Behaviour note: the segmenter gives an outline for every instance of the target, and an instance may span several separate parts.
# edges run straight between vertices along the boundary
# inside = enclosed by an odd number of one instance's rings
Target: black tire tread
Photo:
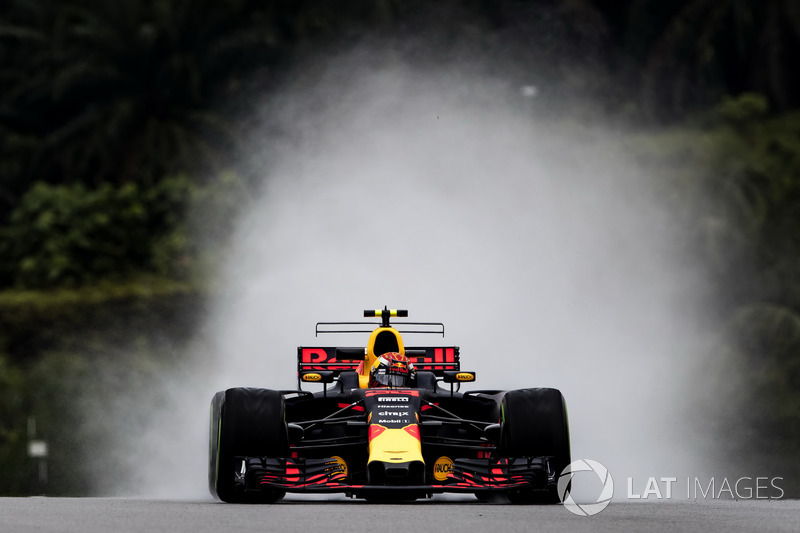
[[[552,457],[551,462],[556,478],[571,461],[567,408],[563,396],[559,390],[550,388],[531,388],[510,391],[504,395],[501,402],[502,430],[499,451],[502,457],[535,457],[548,456]],[[549,486],[545,493],[525,489],[509,491],[507,495],[511,503],[561,503],[555,486]]]
[[[217,401],[221,399],[216,420],[212,417],[212,437],[209,478],[211,493],[223,501],[230,503],[271,503],[283,497],[284,491],[267,491],[246,494],[235,490],[234,477],[236,456],[253,456],[284,457],[288,455],[288,442],[287,429],[284,419],[284,401],[280,392],[267,389],[245,388],[233,388],[216,394],[212,403],[212,410]],[[216,447],[212,441],[215,433],[218,437]],[[218,431],[213,427],[216,421]]]

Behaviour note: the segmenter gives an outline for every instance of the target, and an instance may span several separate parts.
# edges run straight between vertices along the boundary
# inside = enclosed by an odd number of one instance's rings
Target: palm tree
[[[648,51],[643,70],[643,91],[645,101],[650,109],[662,107],[679,111],[718,101],[724,95],[752,91],[763,92],[781,109],[800,104],[797,94],[800,84],[793,61],[800,48],[800,4],[793,0],[685,0],[674,5],[656,0],[639,0],[632,3],[630,14],[632,30],[654,31],[653,39],[645,46]],[[664,17],[660,25],[654,12]]]
[[[26,62],[8,74],[12,86],[3,96],[5,125],[19,131],[22,126],[41,139],[33,175],[59,181],[154,181],[173,168],[217,167],[224,161],[226,150],[236,141],[236,126],[214,109],[219,101],[237,88],[236,80],[255,65],[272,62],[279,39],[268,10],[248,1],[197,4],[186,0],[125,0],[111,3],[100,0],[75,0],[53,6],[47,1],[32,2],[48,15],[47,20],[19,17],[15,32],[33,36],[26,45]],[[14,116],[23,124],[12,124]],[[10,28],[3,36],[11,38]]]

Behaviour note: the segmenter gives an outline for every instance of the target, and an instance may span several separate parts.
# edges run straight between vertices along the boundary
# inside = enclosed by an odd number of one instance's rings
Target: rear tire
[[[285,495],[285,491],[268,491],[245,493],[240,485],[235,484],[236,456],[263,456],[276,458],[288,456],[288,442],[287,429],[284,419],[284,399],[278,391],[252,388],[233,388],[215,394],[212,400],[211,413],[209,471],[209,487],[212,495],[227,503],[273,503]]]
[[[499,450],[501,457],[532,457],[551,456],[550,463],[556,480],[561,472],[571,461],[567,410],[563,395],[557,389],[545,388],[533,388],[510,391],[501,400],[501,435]],[[525,489],[510,490],[507,495],[511,503],[544,503],[553,504],[562,502],[555,483],[549,483],[545,492]]]

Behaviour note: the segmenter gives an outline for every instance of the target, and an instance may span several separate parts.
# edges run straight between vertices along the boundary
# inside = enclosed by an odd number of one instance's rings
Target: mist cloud
[[[692,439],[692,392],[704,340],[698,322],[706,306],[696,291],[701,269],[685,252],[679,226],[660,199],[650,169],[641,168],[625,152],[624,133],[598,125],[547,121],[535,97],[526,96],[497,69],[492,75],[450,65],[419,70],[399,60],[361,70],[359,54],[321,62],[299,73],[279,95],[260,102],[247,169],[261,173],[264,187],[238,222],[229,258],[219,276],[220,292],[195,342],[193,366],[185,369],[165,411],[144,435],[160,451],[143,462],[136,479],[152,495],[206,497],[207,406],[214,392],[231,386],[294,388],[297,345],[365,344],[364,338],[313,338],[316,320],[358,320],[361,309],[387,306],[410,309],[410,319],[445,321],[447,338],[423,337],[406,342],[459,344],[463,368],[477,371],[479,388],[555,387],[563,391],[568,404],[574,458],[592,458],[605,464],[615,477],[686,475],[706,461],[700,440]]]

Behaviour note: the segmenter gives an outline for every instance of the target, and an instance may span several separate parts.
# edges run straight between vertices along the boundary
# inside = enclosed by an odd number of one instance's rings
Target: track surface
[[[339,531],[353,532],[382,530],[386,531],[487,532],[531,532],[535,531],[596,532],[638,531],[657,532],[800,531],[800,500],[764,501],[700,501],[613,503],[599,514],[591,517],[575,516],[561,506],[528,506],[486,505],[473,500],[429,500],[410,505],[376,504],[339,499],[332,501],[300,499],[287,499],[277,505],[259,506],[228,505],[210,501],[167,501],[163,500],[39,498],[0,498],[0,531],[11,533],[42,532],[84,533],[169,532],[277,531],[284,532]]]

